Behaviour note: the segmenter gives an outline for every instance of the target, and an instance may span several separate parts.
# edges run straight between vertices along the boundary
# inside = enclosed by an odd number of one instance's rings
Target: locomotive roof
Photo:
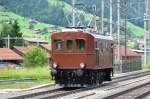
[[[114,39],[110,36],[101,35],[97,33],[88,33],[90,34],[96,38],[99,39],[112,40]]]
[[[87,33],[91,35],[95,38],[99,39],[112,40],[113,40],[113,37],[108,35],[102,35],[102,33],[98,32],[100,33],[96,32],[90,31],[87,29],[77,29],[71,28],[73,29],[65,29],[61,32],[80,32]]]

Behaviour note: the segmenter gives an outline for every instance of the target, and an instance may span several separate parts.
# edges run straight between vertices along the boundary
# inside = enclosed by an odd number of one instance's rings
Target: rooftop
[[[23,39],[29,42],[40,43],[44,43],[48,44],[48,42],[44,40],[42,40],[38,38],[32,38],[24,37]]]
[[[31,49],[32,49],[33,46],[19,47],[21,46],[14,46],[14,51],[18,54],[22,56],[26,54],[25,53],[29,51]],[[50,54],[51,48],[49,44],[40,44],[40,48],[41,47],[45,50],[47,51],[47,55],[50,59],[51,55]]]
[[[127,56],[140,56],[140,55],[133,51],[129,48],[127,48]],[[125,56],[125,46],[121,45],[119,47],[120,54],[121,56]],[[119,45],[114,45],[114,47],[117,51],[118,46]]]
[[[51,51],[51,44],[40,44],[40,46],[48,51]]]
[[[17,54],[12,50],[8,48],[0,48],[0,60],[22,60],[23,58],[19,55]]]
[[[18,46],[14,46],[14,49],[18,51],[22,54],[24,55],[25,53],[31,49],[32,49],[33,46],[22,47]]]

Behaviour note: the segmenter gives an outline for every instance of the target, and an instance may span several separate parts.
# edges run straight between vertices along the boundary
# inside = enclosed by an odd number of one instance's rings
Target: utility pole
[[[149,21],[150,23],[149,19],[150,11],[149,9],[150,5],[149,7],[150,1],[150,0],[145,0],[145,4],[146,6],[144,16],[144,64],[147,64],[147,35],[149,31],[149,35],[150,33],[150,25]],[[150,38],[150,37],[149,36],[149,38]],[[149,44],[150,44],[150,43],[149,42]]]
[[[94,21],[94,31],[97,31],[97,27],[96,16],[96,5],[93,5],[93,9]]]
[[[117,15],[118,19],[117,17],[118,22],[117,26],[117,30],[118,34],[117,32],[118,36],[118,48],[117,51],[118,49],[118,54],[116,55],[118,55],[117,59],[118,57],[118,62],[120,65],[120,0],[118,0],[117,7]]]
[[[127,1],[125,0],[124,3],[124,23],[125,31],[124,29],[125,35],[125,67],[127,64],[126,65],[127,61]]]
[[[127,64],[126,65],[127,59],[127,34],[126,36],[127,32],[127,0],[120,0],[121,10],[121,14],[123,18],[123,22],[124,32],[124,39],[125,45],[125,49],[124,53],[125,53],[124,61],[125,67]]]
[[[10,35],[8,35],[8,39],[7,44],[8,42],[7,47],[8,48],[10,48]]]
[[[110,36],[112,36],[112,0],[108,1],[110,2]]]
[[[101,0],[101,30],[103,34],[104,32],[104,0]]]
[[[148,14],[147,18],[148,17],[147,21],[148,19],[148,27],[149,39],[149,57],[148,57],[150,60],[150,0],[148,0],[147,3],[147,8],[148,12],[147,10]]]
[[[5,43],[6,46],[4,47],[9,48],[10,48],[10,41],[13,40],[23,40],[23,37],[10,37],[10,35],[6,36],[8,37],[1,37],[0,40],[4,40],[5,42]]]
[[[144,17],[144,64],[147,64],[147,21],[146,23],[147,19],[146,18],[147,14],[145,12]]]
[[[75,15],[75,0],[72,0],[72,8],[73,6],[72,11],[72,27],[75,27],[75,20],[76,22]]]

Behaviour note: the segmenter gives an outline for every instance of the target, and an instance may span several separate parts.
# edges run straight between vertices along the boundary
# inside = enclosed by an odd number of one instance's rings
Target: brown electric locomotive
[[[100,84],[104,81],[109,81],[111,80],[111,76],[113,73],[113,56],[112,41],[112,37],[108,36],[104,36],[99,34],[93,33],[77,30],[67,30],[69,31],[53,33],[51,37],[52,41],[52,53],[51,51],[52,65],[51,70],[52,78],[54,78],[56,84],[64,85],[65,87],[70,86],[68,87],[87,86],[96,85]]]

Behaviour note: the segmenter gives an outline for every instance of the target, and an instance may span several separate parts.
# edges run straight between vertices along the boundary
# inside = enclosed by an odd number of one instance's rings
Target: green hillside
[[[26,36],[39,37],[40,37],[47,40],[48,38],[49,40],[50,33],[57,30],[56,29],[56,28],[61,30],[61,27],[56,27],[53,25],[42,23],[37,21],[36,23],[32,24],[31,22],[32,20],[28,18],[22,17],[12,12],[10,12],[6,10],[2,7],[0,5],[0,32],[2,28],[2,24],[5,23],[9,23],[10,21],[17,20],[19,24],[20,28],[21,26],[21,31],[25,37]],[[35,21],[34,19],[33,21]]]
[[[137,37],[142,37],[144,34],[144,29],[129,22],[128,23],[128,30],[130,30],[132,34],[133,35]]]
[[[64,27],[68,25],[67,18],[66,20],[66,15],[67,15],[71,14],[72,8],[72,7],[68,2],[68,0],[0,0],[0,5],[1,5],[6,8],[10,11],[17,14],[18,15],[23,16],[27,18],[34,19],[38,20],[39,22],[46,23],[44,26],[47,26],[47,24],[52,24],[56,26]],[[142,36],[144,32],[142,28],[135,25],[129,22],[128,23],[128,29],[129,33],[127,34],[132,34],[131,35],[136,37],[140,37]],[[92,14],[90,14],[90,11],[80,11],[78,12],[82,12],[81,15],[81,20],[84,22],[82,23],[87,25],[92,18]],[[25,33],[27,34],[31,34],[30,32],[28,29],[24,28],[23,29],[22,31],[28,32],[29,31],[29,33]],[[38,26],[33,26],[37,28],[37,27],[41,28],[43,25],[39,24]],[[29,26],[27,25],[26,25],[27,27]],[[107,25],[106,25],[107,27],[109,26]],[[84,2],[86,2],[85,0]]]

